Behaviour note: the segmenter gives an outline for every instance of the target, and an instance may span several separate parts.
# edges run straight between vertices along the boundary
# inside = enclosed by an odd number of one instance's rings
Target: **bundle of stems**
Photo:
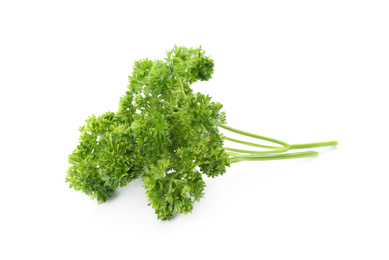
[[[302,149],[306,149],[319,147],[336,146],[338,143],[338,141],[332,141],[320,142],[297,144],[290,144],[286,142],[276,139],[256,134],[251,133],[228,126],[223,124],[219,124],[218,126],[227,130],[241,135],[250,137],[274,143],[280,146],[272,146],[259,144],[245,141],[225,136],[224,135],[224,139],[233,142],[248,146],[262,148],[267,150],[262,151],[247,150],[225,147],[224,148],[230,156],[230,162],[233,163],[245,161],[256,161],[275,160],[292,159],[299,158],[314,157],[318,155],[318,152],[313,150],[301,152],[287,153],[289,150]]]

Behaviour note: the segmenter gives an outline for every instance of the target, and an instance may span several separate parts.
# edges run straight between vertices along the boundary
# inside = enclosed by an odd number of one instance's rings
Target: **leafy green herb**
[[[231,163],[252,160],[272,160],[298,158],[315,156],[319,153],[312,151],[285,154],[288,150],[337,145],[337,141],[292,145],[279,140],[250,133],[227,126],[225,114],[221,111],[222,105],[217,102],[212,102],[210,97],[200,93],[194,93],[190,86],[197,81],[205,81],[211,79],[214,63],[210,57],[206,56],[202,48],[188,48],[175,46],[173,50],[167,52],[167,58],[163,60],[142,59],[134,63],[132,75],[129,79],[128,91],[120,99],[118,111],[106,113],[98,117],[92,115],[80,129],[81,135],[78,146],[69,156],[70,166],[67,173],[66,181],[70,183],[70,187],[83,192],[99,203],[107,202],[117,187],[122,187],[139,177],[143,179],[149,203],[154,209],[159,219],[170,220],[175,214],[192,212],[194,201],[199,201],[204,194],[205,183],[202,176],[214,177],[224,174]],[[219,126],[236,133],[278,144],[271,146],[248,142],[226,137],[219,132]],[[266,149],[260,151],[229,148],[223,146],[224,139],[246,145]]]

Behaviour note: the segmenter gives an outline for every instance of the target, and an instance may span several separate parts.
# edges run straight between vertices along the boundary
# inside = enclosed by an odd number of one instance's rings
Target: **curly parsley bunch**
[[[118,186],[123,187],[140,176],[143,180],[149,202],[154,209],[159,219],[170,220],[175,214],[192,212],[194,201],[199,201],[204,194],[205,183],[203,179],[203,174],[210,177],[215,177],[223,174],[231,163],[250,160],[269,160],[298,158],[316,156],[317,152],[312,151],[295,153],[283,153],[291,149],[296,149],[334,145],[336,141],[331,142],[291,145],[279,140],[245,132],[225,125],[225,116],[220,103],[211,101],[211,97],[198,93],[194,93],[190,86],[197,81],[209,80],[213,74],[214,62],[201,48],[176,47],[167,53],[167,58],[159,60],[142,59],[134,63],[133,72],[129,79],[128,90],[120,100],[117,113],[109,112],[96,118],[93,114],[80,129],[81,135],[79,144],[69,157],[70,166],[67,173],[66,181],[70,183],[70,187],[83,192],[101,203],[108,200]],[[279,146],[271,146],[248,142],[226,137],[219,132],[219,127],[244,135],[276,143]],[[222,147],[225,139],[242,144],[267,149],[264,151],[244,150]]]

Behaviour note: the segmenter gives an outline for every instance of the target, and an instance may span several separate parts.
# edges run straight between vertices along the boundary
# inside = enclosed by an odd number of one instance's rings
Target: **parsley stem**
[[[268,151],[259,151],[245,150],[233,148],[228,147],[224,147],[224,150],[229,151],[241,153],[248,154],[263,154],[278,153],[285,152],[284,148],[281,148]]]
[[[278,149],[283,147],[274,146],[270,146],[258,144],[244,141],[232,138],[225,136],[224,135],[224,139],[234,142],[246,145],[251,146],[262,148],[269,149]]]
[[[277,148],[279,153],[280,152],[281,152],[289,150],[289,144],[285,142],[281,141],[277,139],[272,138],[259,135],[251,133],[231,127],[226,125],[220,124],[218,124],[218,126],[227,130],[243,135],[271,142],[279,144],[283,146],[283,148]]]
[[[186,99],[186,95],[184,89],[183,84],[180,78],[178,76],[176,77],[180,83],[181,89],[181,91],[185,99]]]
[[[308,151],[306,152],[290,153],[271,155],[264,155],[260,156],[256,155],[250,155],[234,156],[230,158],[230,163],[233,163],[245,161],[259,161],[272,160],[293,159],[299,158],[314,157],[318,155],[319,153],[315,151]]]
[[[243,154],[232,152],[227,152],[228,155],[235,156],[240,156]]]
[[[329,141],[325,142],[321,142],[311,143],[298,144],[294,144],[290,145],[290,149],[302,149],[318,147],[334,146],[338,145],[338,141]]]
[[[231,151],[249,154],[259,154],[278,153],[285,152],[292,149],[303,149],[319,147],[334,146],[338,145],[338,141],[317,142],[313,143],[293,144],[291,145],[285,142],[281,141],[277,139],[267,137],[251,133],[241,130],[233,128],[229,126],[221,124],[218,124],[219,127],[223,128],[232,132],[259,139],[279,144],[280,144],[284,147],[271,146],[263,145],[244,141],[224,136],[224,139],[245,145],[263,148],[268,149],[273,149],[273,151],[259,151],[243,150],[225,147],[226,151]]]

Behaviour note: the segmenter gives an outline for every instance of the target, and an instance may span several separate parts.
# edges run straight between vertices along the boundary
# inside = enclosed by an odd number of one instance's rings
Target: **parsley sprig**
[[[292,145],[276,139],[250,133],[227,126],[225,114],[220,103],[211,101],[211,97],[200,93],[194,93],[190,85],[198,81],[206,81],[211,78],[214,68],[214,61],[200,48],[175,47],[167,53],[167,57],[163,60],[142,59],[134,63],[133,72],[129,79],[128,91],[120,98],[118,112],[108,112],[98,117],[91,115],[80,129],[81,134],[79,144],[69,156],[70,167],[67,172],[66,182],[70,182],[70,187],[83,192],[99,203],[105,203],[118,187],[123,187],[137,178],[142,178],[150,206],[154,208],[158,218],[164,220],[169,220],[175,215],[181,213],[186,214],[192,212],[194,203],[203,197],[205,184],[202,176],[214,177],[224,174],[229,166],[233,163],[244,161],[277,160],[317,156],[318,152],[312,151],[285,153],[290,150],[336,145],[337,141]],[[272,146],[248,142],[225,136],[219,132],[219,128],[243,135],[274,143]],[[223,146],[225,139],[243,145],[265,149],[260,151],[236,149]]]

